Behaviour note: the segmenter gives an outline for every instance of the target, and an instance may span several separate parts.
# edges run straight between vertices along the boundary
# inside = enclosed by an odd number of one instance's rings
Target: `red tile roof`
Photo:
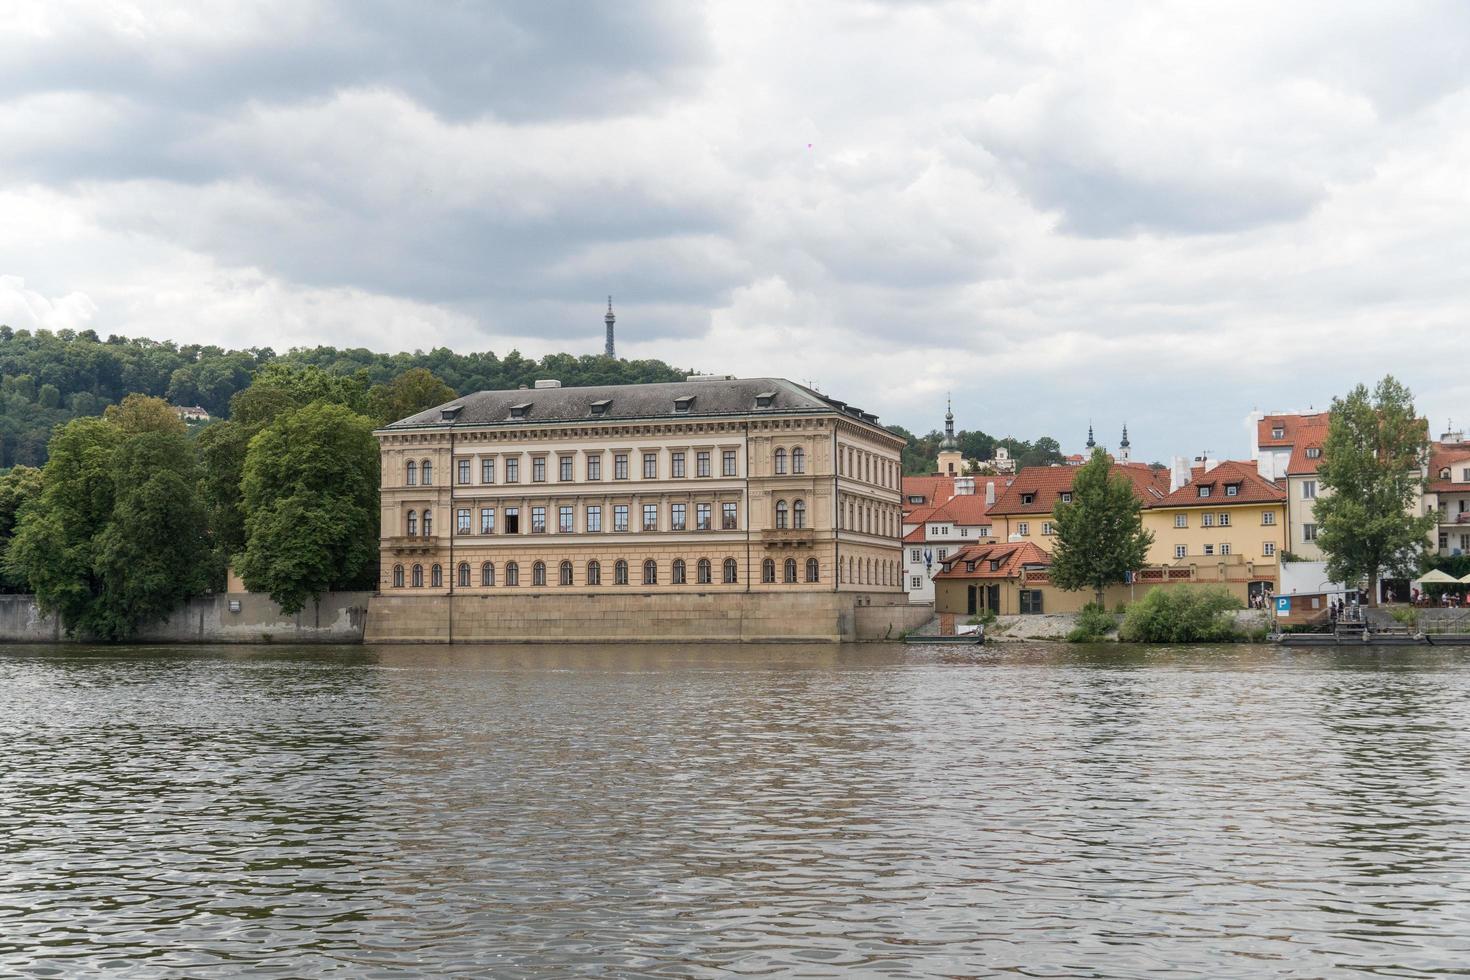
[[[937,508],[926,520],[932,522],[949,522],[963,526],[978,526],[989,524],[988,510],[983,493],[956,495]]]
[[[1050,565],[1052,557],[1032,542],[977,544],[967,546],[943,562],[944,569],[934,575],[934,579],[1001,579],[1017,577],[1024,565]],[[992,571],[989,564],[992,560],[1000,562],[997,569]],[[969,569],[968,562],[975,562],[973,571]]]
[[[1286,492],[1274,482],[1265,479],[1259,475],[1255,463],[1247,461],[1223,461],[1207,472],[1200,468],[1191,471],[1191,482],[1154,503],[1153,507],[1204,506],[1209,507],[1238,504],[1277,503],[1286,501]],[[1200,497],[1200,487],[1210,487],[1209,497]],[[1238,489],[1234,495],[1229,494],[1227,488],[1233,485]]]
[[[912,508],[924,506],[934,507],[947,501],[954,495],[954,478],[949,476],[904,476],[901,481],[902,505],[906,513]],[[920,496],[924,498],[923,504],[910,504],[909,496]]]
[[[1275,414],[1266,416],[1258,421],[1257,444],[1261,449],[1278,449],[1291,448],[1291,453],[1285,475],[1302,475],[1315,473],[1320,463],[1320,453],[1315,457],[1309,457],[1306,450],[1314,448],[1320,450],[1325,441],[1330,423],[1330,411],[1307,414]],[[1279,437],[1274,434],[1278,431],[1282,432]]]
[[[1068,466],[1051,467],[1028,467],[1022,469],[989,511],[991,515],[1014,514],[1052,514],[1062,492],[1070,492],[1079,468]],[[1168,493],[1169,477],[1167,471],[1154,471],[1145,465],[1130,465],[1113,464],[1112,473],[1121,474],[1129,480],[1144,506],[1150,506]],[[1023,497],[1031,494],[1031,503],[1022,503]]]
[[[1470,468],[1470,443],[1448,444],[1437,442],[1431,444],[1428,492],[1470,492],[1470,483],[1458,482],[1453,479],[1455,471]],[[1442,479],[1439,474],[1445,468],[1451,469],[1451,479]]]

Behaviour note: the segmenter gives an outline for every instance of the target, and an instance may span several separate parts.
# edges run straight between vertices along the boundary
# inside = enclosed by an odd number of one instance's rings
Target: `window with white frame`
[[[1219,554],[1222,556],[1227,556],[1231,554],[1231,546],[1229,542],[1225,542],[1220,544]]]
[[[1174,518],[1174,528],[1188,528],[1188,517],[1184,514],[1177,514]]]
[[[1206,556],[1213,556],[1214,552],[1214,545],[1210,544],[1205,544],[1203,547],[1203,554]]]
[[[1206,513],[1202,515],[1202,527],[1214,527],[1214,515],[1210,513]]]
[[[1273,557],[1276,552],[1276,546],[1275,542],[1268,541],[1263,542],[1262,553],[1264,557]]]
[[[1187,557],[1187,546],[1180,544],[1175,546],[1174,551],[1174,557],[1177,559],[1182,559]]]
[[[1223,512],[1218,515],[1218,525],[1223,527],[1231,524],[1229,512]]]
[[[601,531],[601,511],[602,509],[600,505],[590,505],[586,508],[585,517],[585,525],[587,532],[595,533]]]
[[[1303,481],[1301,488],[1301,492],[1302,499],[1314,499],[1317,495],[1317,482],[1313,480],[1309,481]]]
[[[1275,522],[1275,513],[1272,511],[1264,511],[1261,515],[1261,524],[1264,526],[1274,526]]]
[[[1029,536],[1029,522],[1018,522],[1017,527],[1017,533],[1022,536]]]

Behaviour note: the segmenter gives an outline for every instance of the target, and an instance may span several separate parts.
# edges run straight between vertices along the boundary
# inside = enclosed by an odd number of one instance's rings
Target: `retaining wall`
[[[162,623],[146,627],[133,642],[148,643],[356,643],[362,640],[371,592],[341,592],[324,594],[320,603],[309,603],[300,613],[287,617],[266,594],[232,593],[194,598]],[[56,618],[41,615],[32,596],[26,595],[0,595],[0,642],[69,642]]]

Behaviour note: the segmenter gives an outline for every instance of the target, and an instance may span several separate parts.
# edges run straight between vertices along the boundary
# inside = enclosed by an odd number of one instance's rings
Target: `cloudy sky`
[[[724,373],[789,375],[922,432],[938,425],[950,389],[961,426],[1081,446],[1089,419],[1110,444],[1126,420],[1138,455],[1245,454],[1248,412],[1325,406],[1333,394],[1390,370],[1411,384],[1435,428],[1470,418],[1470,5],[1445,2],[914,0],[418,3],[365,0],[130,2],[122,0],[11,2],[0,36],[0,322],[242,346],[328,343],[376,348],[598,352],[605,295],[616,296],[620,353]]]

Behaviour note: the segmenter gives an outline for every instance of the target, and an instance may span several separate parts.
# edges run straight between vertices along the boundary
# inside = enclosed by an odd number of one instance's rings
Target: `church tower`
[[[1089,454],[1096,446],[1092,425],[1089,423],[1087,440],[1085,446]]]
[[[609,294],[607,311],[604,318],[606,330],[605,355],[611,358],[616,357],[615,350],[614,330],[615,318],[612,306],[612,298]]]
[[[1130,458],[1130,446],[1126,423],[1125,423],[1122,430],[1122,437],[1119,446],[1119,455],[1118,457],[1120,462],[1128,462]]]
[[[945,417],[945,434],[940,444],[937,460],[937,467],[940,475],[953,477],[964,475],[964,460],[955,435],[954,420],[951,402],[947,395],[947,409]]]

